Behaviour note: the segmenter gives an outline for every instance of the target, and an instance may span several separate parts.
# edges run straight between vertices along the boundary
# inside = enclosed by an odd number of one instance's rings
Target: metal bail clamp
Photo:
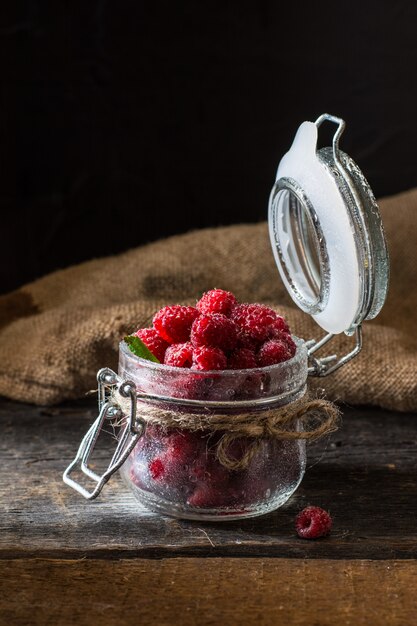
[[[145,422],[136,416],[137,396],[134,382],[123,380],[110,368],[102,368],[97,372],[98,390],[98,402],[99,414],[94,422],[82,440],[75,458],[66,469],[63,475],[63,481],[78,492],[89,501],[96,498],[110,478],[121,466],[126,460],[145,430]],[[119,434],[117,446],[109,465],[103,474],[99,475],[91,469],[88,464],[97,442],[101,430],[106,420],[112,420],[122,417],[124,413],[119,405],[109,393],[115,387],[122,398],[130,398],[130,411]],[[80,470],[84,475],[93,480],[96,484],[93,490],[89,491],[70,476],[76,469]]]
[[[315,352],[319,350],[330,341],[334,338],[335,334],[329,333],[318,341],[313,339],[306,342],[309,366],[308,371],[309,376],[316,377],[324,377],[332,373],[347,363],[356,356],[358,355],[362,348],[362,328],[360,324],[355,330],[355,346],[349,353],[339,358],[337,354],[335,354],[319,358],[313,356]]]

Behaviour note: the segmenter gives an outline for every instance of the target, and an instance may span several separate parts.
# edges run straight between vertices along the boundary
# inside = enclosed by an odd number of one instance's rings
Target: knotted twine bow
[[[164,431],[174,429],[223,433],[216,447],[216,457],[221,464],[231,470],[241,470],[247,468],[250,462],[259,451],[263,440],[273,439],[282,440],[303,440],[312,441],[337,430],[340,412],[334,404],[324,399],[312,398],[307,394],[298,400],[283,406],[261,411],[249,411],[235,414],[225,413],[200,413],[182,412],[177,409],[172,410],[162,406],[148,404],[142,400],[138,401],[138,414],[147,424],[160,427]],[[233,458],[229,452],[232,443],[241,438],[248,438],[253,440],[240,459]],[[112,397],[126,415],[130,409],[130,403],[115,390]]]

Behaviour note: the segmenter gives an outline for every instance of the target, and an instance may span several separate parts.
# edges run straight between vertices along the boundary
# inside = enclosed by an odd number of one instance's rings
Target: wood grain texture
[[[59,561],[41,559],[5,561],[0,562],[0,595],[3,599],[0,610],[1,624],[54,626],[113,625],[179,625],[184,626],[269,624],[291,626],[411,626],[416,623],[417,598],[414,592],[417,573],[417,563],[411,561],[309,560],[286,559],[180,558],[156,561],[139,559],[116,561],[89,560]]]
[[[308,469],[302,484],[286,506],[266,516],[237,522],[210,523],[181,521],[156,515],[141,507],[118,477],[113,478],[96,501],[88,503],[62,482],[62,472],[75,453],[82,435],[95,415],[95,404],[86,402],[54,409],[44,409],[4,401],[0,406],[0,498],[2,513],[0,517],[0,558],[23,558],[31,556],[66,558],[88,557],[93,558],[196,556],[251,556],[308,558],[413,559],[417,557],[417,416],[367,409],[345,410],[343,427],[329,439],[310,447]],[[296,513],[309,503],[329,509],[334,519],[334,531],[328,539],[307,541],[295,537],[293,524]],[[111,442],[110,437],[98,455],[108,461]]]

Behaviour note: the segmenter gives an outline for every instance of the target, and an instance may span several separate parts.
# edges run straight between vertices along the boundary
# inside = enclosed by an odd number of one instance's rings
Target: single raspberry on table
[[[237,345],[237,329],[235,323],[224,315],[218,313],[201,315],[193,322],[191,330],[191,341],[194,346],[206,346],[219,348],[223,350],[231,350]]]
[[[289,347],[284,341],[277,339],[272,339],[265,342],[261,347],[257,355],[258,362],[259,366],[264,367],[283,362],[291,358],[291,352]]]
[[[246,348],[236,348],[230,355],[228,359],[228,369],[249,369],[257,367],[257,361],[255,353],[253,350]]]
[[[198,317],[199,313],[195,307],[176,305],[171,306],[166,306],[156,313],[153,319],[153,326],[161,337],[169,343],[182,343],[189,340],[191,327],[195,319]]]
[[[220,348],[205,346],[199,346],[194,349],[193,356],[193,363],[192,368],[198,370],[219,370],[226,369],[227,365],[227,359],[225,354]]]
[[[329,513],[321,508],[316,506],[308,506],[297,515],[295,522],[297,533],[301,538],[310,539],[314,539],[326,536],[330,533],[332,525],[332,519]]]
[[[203,294],[200,300],[197,302],[196,307],[201,314],[220,313],[229,316],[232,310],[237,304],[236,297],[230,292],[219,289],[213,289]]]
[[[193,356],[193,347],[190,341],[185,343],[181,343],[175,344],[170,345],[166,350],[164,358],[164,364],[175,367],[186,368],[190,368],[192,364]]]
[[[266,340],[270,334],[272,325],[276,322],[278,316],[273,310],[264,304],[239,304],[231,311],[231,318],[241,330],[252,338],[261,342]]]

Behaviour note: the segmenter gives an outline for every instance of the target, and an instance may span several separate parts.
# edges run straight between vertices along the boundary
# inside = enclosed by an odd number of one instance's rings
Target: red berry
[[[216,347],[225,350],[231,350],[237,345],[237,328],[233,321],[222,314],[215,313],[215,314],[200,315],[194,322],[191,329],[191,340],[194,346],[205,346]]]
[[[272,339],[265,342],[261,347],[257,355],[259,366],[264,367],[283,362],[291,358],[291,353],[289,348],[285,342],[277,339]]]
[[[277,314],[276,316],[276,320],[272,323],[273,328],[283,333],[290,334],[290,329],[287,322],[286,321],[283,317]]]
[[[160,478],[164,475],[165,470],[164,465],[160,459],[158,458],[152,460],[149,464],[149,471],[153,479],[156,480]]]
[[[186,368],[190,368],[192,364],[193,354],[193,345],[189,342],[183,343],[173,344],[168,347],[165,353],[164,364],[175,367]]]
[[[163,338],[159,336],[158,332],[152,328],[146,328],[142,329],[139,329],[134,335],[138,336],[147,347],[158,360],[162,363],[164,359],[165,352],[169,345]]]
[[[198,508],[210,508],[219,507],[232,504],[228,498],[228,493],[221,490],[217,490],[211,483],[201,483],[194,491],[187,501],[187,505]]]
[[[289,350],[291,357],[295,355],[297,348],[295,343],[292,338],[290,334],[285,334],[285,332],[282,336],[282,339],[286,344]]]
[[[270,333],[271,327],[277,319],[277,314],[270,308],[262,304],[239,304],[232,310],[231,319],[247,334],[252,338],[258,341],[265,341],[268,337]]]
[[[164,443],[166,447],[166,458],[174,463],[184,464],[194,459],[199,450],[202,446],[201,438],[199,434],[184,430],[175,430],[169,431],[164,439]]]
[[[286,344],[289,350],[291,357],[295,355],[296,351],[296,345],[289,333],[277,329],[273,329],[270,336],[270,339],[275,339],[281,341]]]
[[[228,361],[228,369],[249,369],[257,367],[257,361],[256,356],[254,351],[247,348],[236,348],[230,355]]]
[[[162,308],[153,318],[153,326],[161,337],[170,343],[182,343],[189,340],[191,326],[199,314],[196,308],[189,306],[174,305]]]
[[[201,314],[220,313],[228,316],[234,307],[237,303],[236,297],[230,292],[219,289],[213,289],[203,294],[202,298],[197,302],[196,307]]]
[[[314,539],[325,536],[329,534],[332,526],[332,519],[329,513],[321,508],[316,506],[308,506],[297,515],[295,522],[296,529],[299,537],[307,539]]]
[[[214,347],[200,346],[195,348],[193,354],[193,363],[192,368],[198,370],[219,370],[226,369],[227,365],[227,358],[221,349]]]
[[[237,348],[246,348],[252,350],[256,352],[260,346],[260,342],[252,337],[238,326],[237,337],[238,339],[237,344]]]

